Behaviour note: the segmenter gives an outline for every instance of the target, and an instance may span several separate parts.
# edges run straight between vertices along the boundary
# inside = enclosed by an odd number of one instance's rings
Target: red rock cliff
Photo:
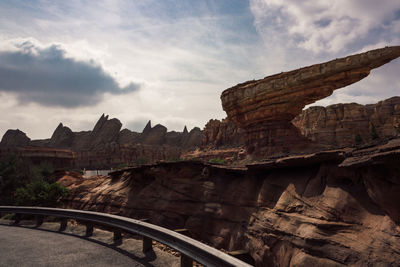
[[[113,178],[87,179],[79,182],[60,180],[73,190],[66,202],[69,207],[113,213],[134,218],[149,218],[150,222],[174,229],[187,228],[193,237],[210,243],[216,247],[231,250],[243,249],[249,252],[258,266],[396,266],[400,260],[400,206],[400,177],[400,138],[382,146],[355,150],[342,150],[280,159],[236,169],[210,165],[191,161],[144,166],[113,173]]]
[[[348,104],[337,104],[324,107],[311,107],[305,110],[292,121],[295,126],[299,128],[302,134],[308,138],[316,142],[337,147],[352,146],[364,143],[369,142],[376,138],[387,138],[395,136],[400,133],[400,97],[393,97],[386,100],[378,102],[377,104],[363,105],[354,103]]]
[[[316,150],[322,148],[313,144],[304,137],[300,133],[290,122],[301,113],[305,106],[330,95],[335,90],[356,82],[368,76],[371,70],[387,63],[400,56],[400,46],[394,46],[370,51],[295,70],[274,75],[259,80],[246,82],[225,90],[221,95],[222,105],[228,116],[239,128],[244,128],[246,135],[246,145],[249,152],[265,158],[277,154],[303,152],[308,149]]]

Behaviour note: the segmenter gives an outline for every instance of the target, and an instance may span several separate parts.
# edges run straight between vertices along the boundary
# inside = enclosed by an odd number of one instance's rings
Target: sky
[[[170,130],[182,131],[185,125],[190,129],[196,126],[202,128],[211,119],[221,119],[227,117],[221,106],[220,95],[223,90],[239,83],[361,52],[390,45],[400,45],[400,1],[386,0],[334,0],[330,1],[308,0],[206,0],[202,1],[186,0],[102,0],[96,1],[0,0],[0,137],[9,129],[21,129],[32,139],[49,138],[60,122],[75,131],[90,130],[103,113],[119,119],[124,127],[140,133],[149,119],[153,125],[162,124]],[[370,76],[360,82],[336,91],[328,98],[318,101],[314,105],[324,105],[355,102],[363,104],[372,103],[400,94],[400,58],[372,72]]]

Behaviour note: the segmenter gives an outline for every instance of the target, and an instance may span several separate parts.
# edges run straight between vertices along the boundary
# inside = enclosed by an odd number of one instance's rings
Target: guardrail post
[[[21,215],[17,213],[16,212],[14,219],[14,223],[12,224],[18,225],[20,223],[21,219]]]
[[[60,224],[59,232],[60,231],[65,231],[67,227],[67,225],[68,219],[66,218],[62,218]]]
[[[115,231],[114,229],[114,234],[113,238],[114,242],[122,241],[122,235],[120,230],[116,229]]]
[[[86,237],[89,237],[93,235],[93,225],[94,224],[88,223],[86,225]]]
[[[181,253],[180,264],[181,267],[192,267],[193,265],[193,259],[184,254]]]
[[[153,250],[152,245],[152,239],[147,237],[143,236],[143,243],[142,252],[145,253],[149,252],[149,251]]]
[[[40,227],[43,223],[43,219],[45,218],[41,215],[36,215],[36,223],[35,227]]]

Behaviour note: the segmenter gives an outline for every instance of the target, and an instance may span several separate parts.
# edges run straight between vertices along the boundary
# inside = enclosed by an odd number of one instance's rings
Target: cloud
[[[255,17],[255,25],[261,33],[270,41],[272,32],[278,33],[277,37],[289,40],[288,44],[294,46],[317,53],[321,53],[325,52],[332,53],[338,52],[347,49],[356,49],[361,47],[366,42],[376,41],[383,38],[390,42],[392,39],[396,39],[396,34],[389,34],[398,32],[393,21],[397,21],[398,26],[399,19],[400,1],[380,0],[378,6],[376,0],[354,0],[350,1],[346,0],[327,1],[307,0],[302,1],[292,0],[283,1],[281,0],[251,0],[251,9]]]
[[[120,87],[114,78],[104,71],[101,66],[92,61],[86,62],[67,57],[66,52],[61,46],[53,45],[42,47],[30,41],[26,41],[16,45],[13,50],[4,51],[0,51],[0,91],[11,93],[16,95],[20,103],[27,103],[34,102],[46,106],[55,106],[73,108],[73,107],[94,105],[98,103],[102,100],[104,93],[109,93],[115,95],[124,94],[139,90],[140,85],[135,83],[131,83],[124,87]]]

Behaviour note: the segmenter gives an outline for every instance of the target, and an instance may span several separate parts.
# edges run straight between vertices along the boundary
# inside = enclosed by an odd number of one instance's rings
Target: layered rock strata
[[[217,120],[212,118],[205,126],[203,131],[202,140],[202,147],[205,148],[235,147],[243,146],[244,142],[244,131],[236,127],[234,123],[228,119]]]
[[[393,97],[374,104],[361,105],[354,103],[336,104],[325,107],[319,106],[314,106],[306,109],[292,120],[292,124],[298,128],[302,135],[315,142],[326,145],[332,148],[351,147],[373,142],[379,140],[393,138],[400,134],[400,96]],[[221,120],[210,120],[206,125],[203,132],[202,146],[203,150],[218,150],[233,147],[241,147],[245,145],[245,134],[243,130],[237,128],[235,124],[227,119]],[[376,135],[373,134],[375,130]]]
[[[150,222],[173,229],[186,228],[193,237],[229,251],[234,250],[247,250],[258,266],[396,266],[400,260],[400,221],[399,194],[400,138],[383,145],[352,150],[348,149],[322,152],[308,155],[287,157],[238,168],[215,166],[194,161],[158,164],[127,169],[112,173],[112,178],[99,177],[79,180],[61,179],[72,190],[65,203],[68,207],[112,213],[139,219],[148,218]]]
[[[390,138],[400,134],[400,97],[393,97],[375,104],[363,105],[354,103],[346,104],[337,104],[324,107],[317,106],[306,109],[292,121],[295,126],[299,128],[302,134],[313,141],[335,147],[341,147],[359,145],[373,141],[375,139]]]
[[[150,120],[147,124],[142,133],[133,132],[127,129],[121,130],[122,124],[117,118],[109,119],[109,117],[103,114],[95,125],[92,131],[88,131],[74,132],[69,128],[60,123],[50,139],[38,140],[30,140],[23,131],[15,130],[8,130],[0,143],[1,150],[0,157],[6,156],[11,153],[26,147],[49,148],[57,149],[61,148],[73,151],[75,156],[74,163],[74,167],[80,168],[99,169],[107,169],[114,168],[122,164],[140,164],[153,162],[161,160],[178,160],[182,152],[200,147],[201,143],[202,131],[197,127],[193,128],[190,132],[185,127],[183,132],[167,131],[167,128],[159,124],[152,127]],[[70,164],[64,167],[71,167]]]
[[[222,105],[228,116],[239,128],[243,128],[246,133],[246,142],[249,152],[266,157],[277,152],[300,152],[312,145],[290,122],[299,114],[305,106],[330,95],[335,90],[359,81],[369,75],[371,70],[383,65],[400,56],[400,46],[394,46],[370,51],[291,71],[269,76],[263,79],[250,81],[237,85],[224,91],[221,96]]]

